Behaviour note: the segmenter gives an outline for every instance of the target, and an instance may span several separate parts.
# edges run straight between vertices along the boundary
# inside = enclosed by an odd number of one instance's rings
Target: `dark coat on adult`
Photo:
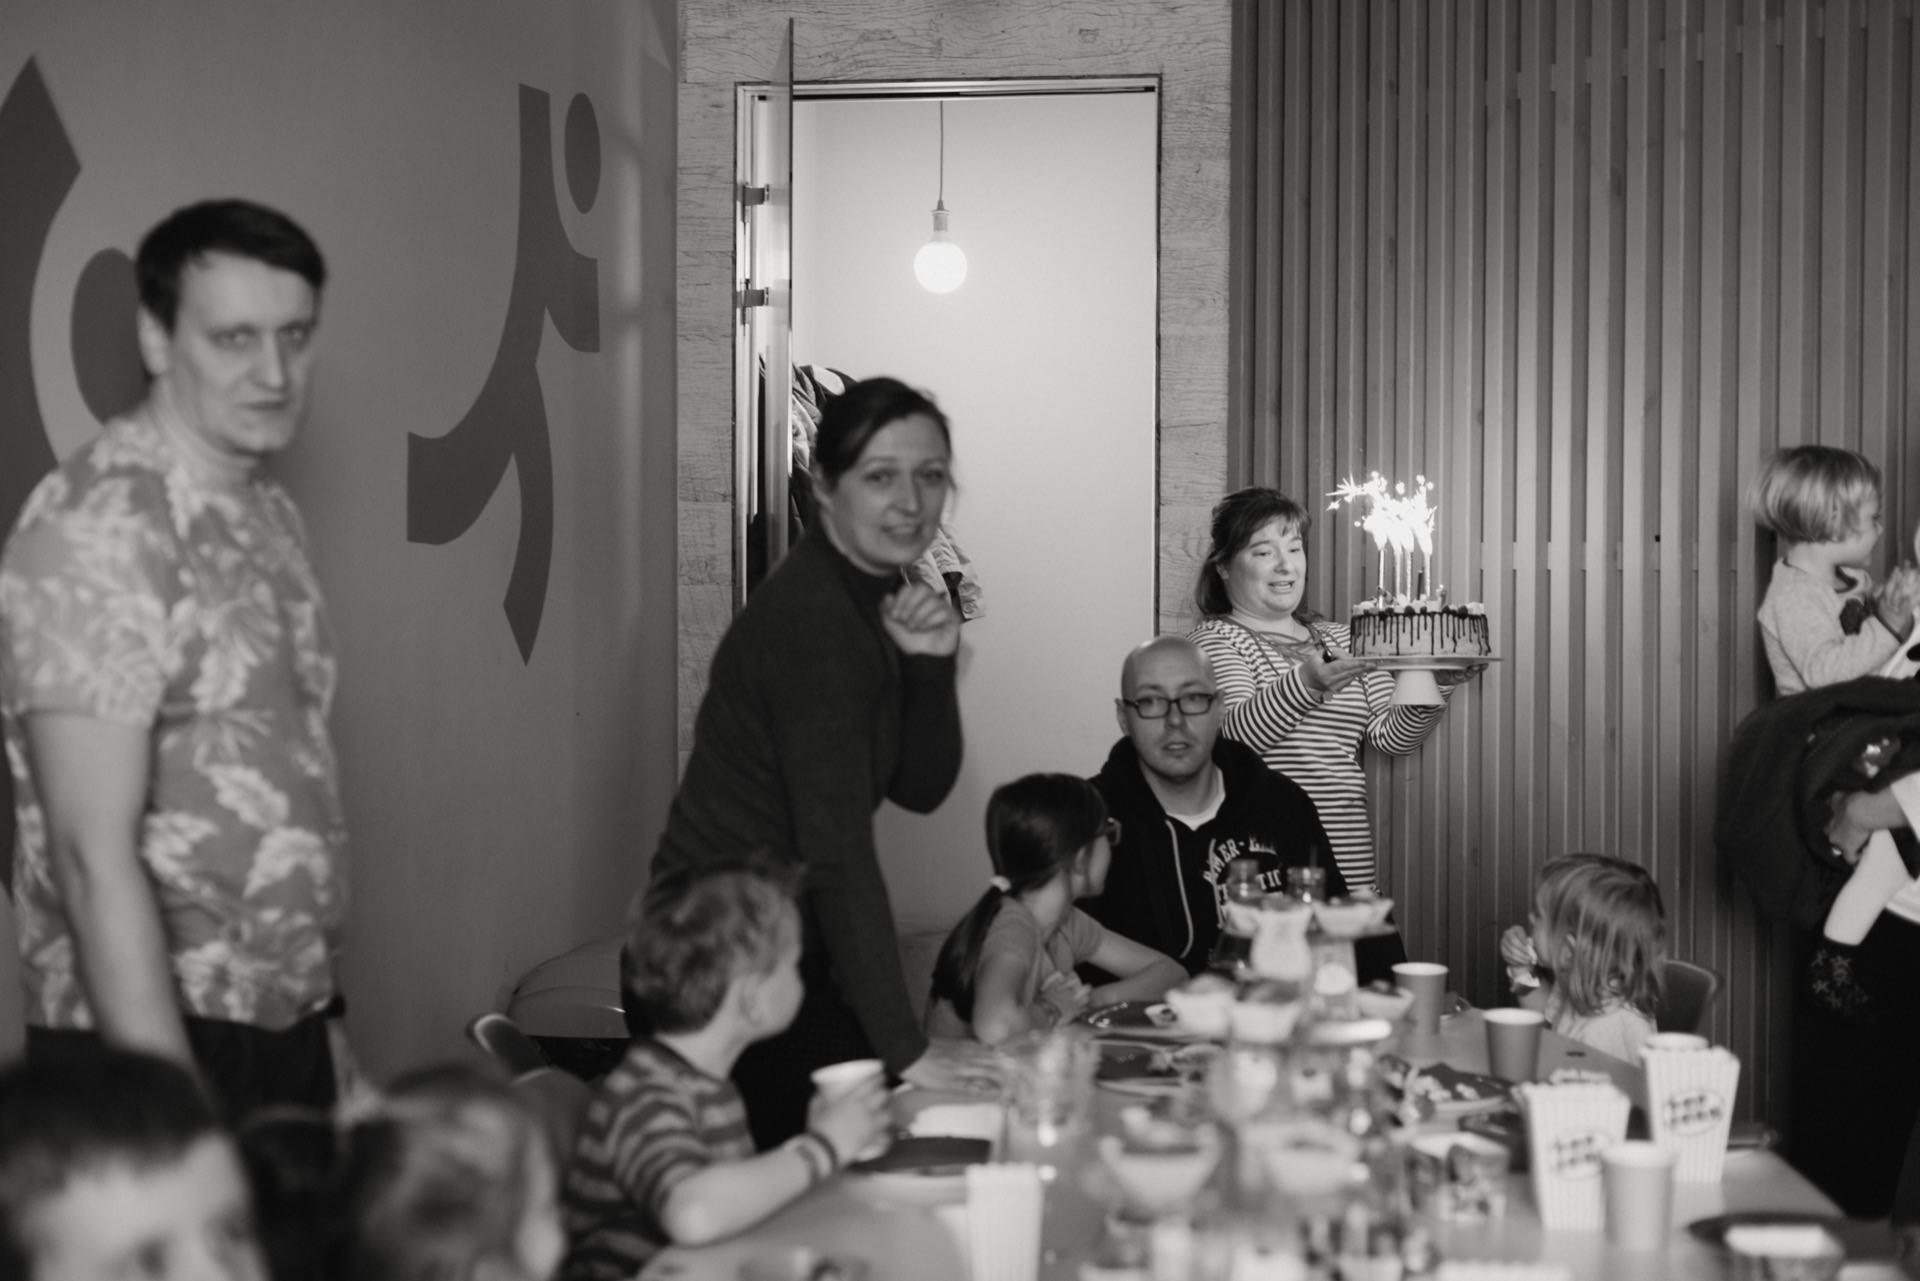
[[[1345,895],[1347,884],[1328,853],[1330,846],[1313,802],[1301,787],[1268,767],[1253,749],[1222,736],[1215,743],[1211,758],[1221,772],[1225,793],[1217,814],[1196,829],[1170,817],[1148,783],[1132,741],[1120,738],[1093,782],[1123,827],[1102,894],[1078,905],[1110,929],[1173,957],[1195,975],[1205,969],[1221,929],[1221,908],[1228,865],[1239,856],[1258,859],[1263,889],[1284,890],[1286,868],[1306,866],[1316,855],[1327,872],[1329,895]],[[1392,963],[1405,957],[1397,937],[1361,943],[1359,958],[1362,980],[1383,977]]]

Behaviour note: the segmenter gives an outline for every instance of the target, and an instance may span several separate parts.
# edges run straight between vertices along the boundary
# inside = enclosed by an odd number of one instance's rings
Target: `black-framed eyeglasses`
[[[1142,719],[1156,720],[1167,717],[1172,707],[1177,706],[1183,716],[1199,716],[1209,711],[1217,699],[1218,694],[1207,692],[1190,692],[1172,699],[1159,695],[1145,695],[1137,699],[1120,699],[1122,703],[1130,708]]]

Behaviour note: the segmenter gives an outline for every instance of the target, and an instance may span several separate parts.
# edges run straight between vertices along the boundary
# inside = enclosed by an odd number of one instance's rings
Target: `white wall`
[[[1118,735],[1111,707],[1123,654],[1154,633],[1157,94],[1134,93],[952,101],[946,108],[946,203],[971,269],[963,287],[942,297],[921,290],[910,271],[914,252],[928,237],[937,183],[937,112],[933,101],[799,100],[796,105],[794,172],[794,357],[862,375],[892,374],[931,391],[952,421],[960,493],[949,523],[985,587],[986,615],[963,628],[961,699],[967,752],[960,781],[944,806],[929,819],[883,809],[878,836],[897,915],[910,923],[950,924],[983,888],[990,871],[981,833],[986,799],[995,785],[1034,769],[1092,773]]]
[[[44,76],[83,166],[40,259],[31,317],[35,379],[53,447],[62,456],[98,429],[77,393],[68,336],[76,279],[96,249],[132,250],[143,231],[174,206],[212,194],[245,194],[285,208],[311,230],[330,259],[311,421],[278,470],[304,508],[338,637],[343,681],[334,719],[352,839],[353,896],[345,970],[355,1038],[376,1072],[461,1050],[460,1026],[531,964],[616,925],[643,872],[675,782],[674,222],[677,7],[673,0],[531,5],[495,0],[388,5],[375,0],[213,0],[187,5],[9,0],[0,30],[0,93],[32,58]],[[596,262],[599,349],[575,350],[541,317],[535,367],[552,450],[554,537],[544,616],[531,657],[524,659],[501,613],[524,498],[511,465],[478,521],[459,539],[436,547],[407,539],[408,436],[444,436],[473,405],[497,359],[516,275],[523,84],[549,95],[553,172],[543,175],[568,244]],[[589,98],[598,122],[598,196],[582,209],[568,178],[565,120],[577,94]]]

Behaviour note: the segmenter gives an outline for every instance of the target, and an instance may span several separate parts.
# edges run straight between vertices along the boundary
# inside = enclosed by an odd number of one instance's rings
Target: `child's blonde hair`
[[[375,1113],[354,1123],[345,1134],[335,1178],[338,1230],[332,1259],[334,1275],[365,1281],[427,1281],[472,1277],[485,1259],[517,1260],[518,1237],[534,1194],[531,1175],[536,1148],[553,1158],[541,1120],[506,1080],[466,1064],[419,1069],[397,1081]]]
[[[1536,902],[1552,954],[1539,959],[1553,971],[1554,991],[1578,1016],[1595,1017],[1614,1001],[1622,1001],[1651,1016],[1664,998],[1663,969],[1666,956],[1666,921],[1659,889],[1650,874],[1636,863],[1597,854],[1569,854],[1548,861],[1538,874]]]
[[[1749,502],[1755,522],[1782,541],[1795,544],[1836,542],[1858,531],[1858,514],[1866,501],[1881,494],[1881,475],[1872,462],[1856,452],[1825,445],[1799,445],[1779,449],[1767,461],[1751,487]]]
[[[704,1028],[714,1019],[734,978],[744,974],[768,974],[779,964],[783,951],[800,943],[801,925],[795,901],[797,872],[756,854],[650,886],[639,918],[633,923],[622,952],[622,987],[631,1026],[642,1026],[654,1033],[684,1033]]]

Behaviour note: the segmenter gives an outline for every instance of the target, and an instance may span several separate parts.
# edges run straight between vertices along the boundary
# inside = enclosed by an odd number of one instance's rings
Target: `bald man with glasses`
[[[1122,736],[1093,780],[1122,829],[1103,894],[1078,905],[1107,927],[1175,958],[1193,975],[1205,969],[1222,928],[1228,866],[1239,857],[1257,859],[1261,889],[1284,890],[1287,869],[1317,860],[1327,871],[1329,894],[1347,892],[1314,804],[1302,787],[1268,768],[1255,751],[1219,733],[1223,711],[1210,667],[1196,646],[1181,637],[1161,636],[1134,648],[1123,665],[1116,715]],[[1362,980],[1386,976],[1392,963],[1405,957],[1397,937],[1363,943],[1359,958]]]

